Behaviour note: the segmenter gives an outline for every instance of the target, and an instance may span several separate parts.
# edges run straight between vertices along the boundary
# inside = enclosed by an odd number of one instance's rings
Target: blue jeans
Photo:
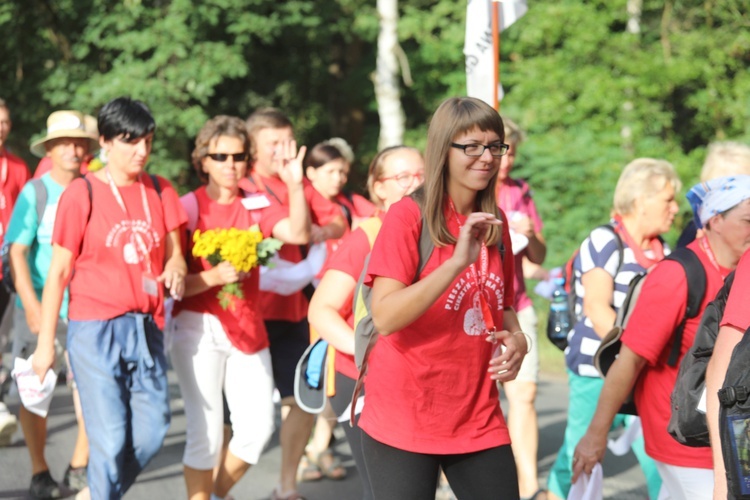
[[[148,315],[130,313],[109,320],[69,321],[67,347],[81,402],[90,449],[90,455],[87,475],[92,499],[120,499],[135,481],[136,477],[159,450],[169,426],[170,418],[166,360],[163,334]]]

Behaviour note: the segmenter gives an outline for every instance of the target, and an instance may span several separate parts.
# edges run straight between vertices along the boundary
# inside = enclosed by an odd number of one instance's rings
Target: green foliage
[[[75,108],[94,114],[108,99],[125,94],[147,101],[157,120],[157,134],[149,169],[170,177],[183,191],[197,182],[188,163],[194,137],[207,118],[221,113],[245,117],[259,106],[276,105],[292,117],[299,140],[311,146],[332,136],[344,136],[354,147],[358,159],[350,184],[363,187],[366,166],[376,151],[378,120],[371,77],[375,64],[378,19],[375,2],[359,0],[291,0],[283,2],[268,0],[56,0],[6,0],[0,4],[0,32],[4,34],[0,71],[0,91],[13,109],[14,127],[9,146],[28,157],[28,140],[43,129],[47,115],[54,109]],[[501,110],[525,128],[529,139],[520,148],[515,175],[529,180],[542,215],[549,247],[548,265],[560,265],[591,229],[608,218],[614,185],[624,165],[639,156],[666,158],[676,166],[686,187],[696,181],[708,142],[731,139],[750,142],[750,14],[742,0],[643,0],[639,34],[629,33],[626,0],[533,0],[528,13],[502,35],[501,74],[506,96]],[[399,36],[414,84],[401,90],[407,120],[406,143],[423,148],[430,114],[445,97],[465,93],[463,46],[466,3],[446,0],[402,0]],[[685,223],[686,204],[675,226]]]

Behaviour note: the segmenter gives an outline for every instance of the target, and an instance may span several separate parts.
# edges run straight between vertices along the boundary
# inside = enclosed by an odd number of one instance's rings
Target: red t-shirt
[[[750,328],[750,314],[748,311],[748,303],[750,303],[750,251],[746,251],[741,258],[739,262],[725,308],[724,315],[721,322],[721,326],[731,326],[743,332]]]
[[[710,448],[697,448],[681,445],[668,434],[667,429],[671,414],[671,394],[675,385],[679,369],[679,362],[674,366],[668,366],[667,360],[672,347],[675,329],[684,317],[687,303],[687,278],[681,265],[675,261],[663,260],[648,274],[635,307],[622,338],[622,342],[647,362],[636,383],[635,392],[636,403],[642,421],[646,452],[654,459],[670,465],[708,469],[712,468],[712,457]],[[705,294],[700,309],[701,313],[686,322],[681,345],[679,360],[683,358],[692,345],[704,309],[720,289],[729,270],[715,268],[697,240],[687,246],[698,255],[706,273],[707,283]]]
[[[158,326],[163,329],[163,286],[156,286],[157,295],[149,295],[144,290],[144,276],[150,259],[152,277],[158,277],[163,271],[165,259],[165,236],[186,222],[186,215],[172,186],[167,180],[157,176],[161,189],[161,198],[153,187],[150,176],[144,174],[143,181],[152,224],[148,227],[139,182],[118,188],[129,215],[123,212],[108,184],[90,173],[86,178],[91,182],[93,210],[84,178],[75,179],[63,193],[59,201],[52,241],[72,252],[75,264],[69,287],[70,293],[69,318],[73,320],[108,320],[129,312],[151,313]],[[145,258],[134,234],[138,234],[148,249],[148,257]]]
[[[467,267],[422,316],[405,328],[378,340],[370,356],[366,386],[366,402],[359,425],[369,435],[382,443],[411,452],[435,454],[469,453],[507,444],[510,438],[498,400],[497,386],[487,372],[495,347],[485,340],[476,281]],[[407,197],[392,206],[389,210],[372,252],[365,282],[370,285],[377,276],[395,279],[408,286],[412,284],[418,266],[421,213],[415,201]],[[509,251],[502,265],[496,246],[488,249],[488,267],[484,288],[496,326],[502,329],[504,308],[513,305],[513,281],[514,263]],[[424,278],[452,256],[454,245],[434,249],[420,277]],[[448,229],[456,236],[460,230],[455,217],[446,211]],[[503,223],[503,241],[507,249],[511,248],[507,223]],[[476,265],[477,274],[482,274],[478,258]]]
[[[308,302],[302,291],[288,296],[284,296],[269,292],[261,292],[261,300],[264,320],[281,320],[293,322],[299,322],[307,316]],[[312,223],[321,226],[326,225],[341,214],[340,208],[334,203],[328,200],[318,193],[306,178],[303,182],[305,195],[310,209]],[[240,186],[244,189],[254,183],[257,188],[267,193],[272,198],[284,207],[289,207],[288,190],[285,183],[279,177],[266,177],[257,172],[253,172],[249,182],[242,182]],[[302,254],[299,246],[284,244],[278,253],[279,258],[295,263],[302,261]]]
[[[186,297],[180,302],[175,303],[173,315],[177,315],[182,310],[213,314],[219,319],[229,339],[236,348],[245,353],[252,354],[269,346],[259,301],[259,269],[255,267],[241,284],[245,300],[235,300],[232,308],[225,310],[221,306],[217,295],[222,286],[214,287],[194,296]],[[247,229],[256,223],[265,237],[271,237],[274,225],[288,216],[288,210],[275,203],[265,208],[257,210],[247,210],[242,204],[241,197],[237,197],[232,204],[225,205],[220,204],[208,197],[205,186],[194,191],[198,206],[198,217],[196,229],[202,230],[221,228],[230,228]],[[188,263],[189,273],[199,273],[212,267],[206,259],[192,257],[192,240],[189,244]]]
[[[329,270],[335,270],[343,272],[353,278],[355,282],[358,281],[364,267],[366,258],[371,250],[369,240],[366,233],[361,229],[356,229],[342,239],[337,251],[329,258],[324,268],[323,273]],[[358,379],[359,372],[353,356],[336,351],[335,362],[335,370],[353,379]],[[339,313],[353,328],[353,313],[352,308],[354,291],[353,289]],[[381,219],[385,219],[385,213],[377,214]]]
[[[12,213],[13,208],[21,190],[30,177],[30,173],[26,164],[23,160],[10,153],[4,148],[0,146],[0,171],[4,171],[5,178],[0,177],[0,181],[2,184],[0,191],[0,242],[4,239],[4,235]],[[2,276],[2,272],[0,268],[0,279]]]

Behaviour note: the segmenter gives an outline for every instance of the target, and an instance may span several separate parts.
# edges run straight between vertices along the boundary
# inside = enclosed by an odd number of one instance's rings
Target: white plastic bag
[[[21,401],[24,407],[29,411],[43,418],[47,416],[53,393],[58,378],[52,369],[48,370],[43,381],[40,381],[32,367],[32,355],[28,359],[16,358],[14,362],[14,367],[12,371],[12,375],[16,381]]]
[[[603,472],[601,464],[597,463],[592,470],[592,474],[581,474],[576,482],[572,484],[567,497],[568,500],[603,500]]]

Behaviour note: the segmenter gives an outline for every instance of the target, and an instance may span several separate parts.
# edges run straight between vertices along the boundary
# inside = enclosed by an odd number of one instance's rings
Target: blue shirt
[[[41,222],[38,220],[35,188],[30,181],[24,186],[14,206],[12,214],[5,236],[5,242],[18,243],[29,247],[28,260],[32,283],[37,296],[41,300],[42,292],[51,262],[52,252],[52,237],[58,201],[65,188],[53,180],[48,172],[40,178],[47,190],[46,205]],[[60,318],[67,318],[68,304],[68,292],[66,288],[60,310]],[[17,295],[15,306],[24,309],[20,299]]]

